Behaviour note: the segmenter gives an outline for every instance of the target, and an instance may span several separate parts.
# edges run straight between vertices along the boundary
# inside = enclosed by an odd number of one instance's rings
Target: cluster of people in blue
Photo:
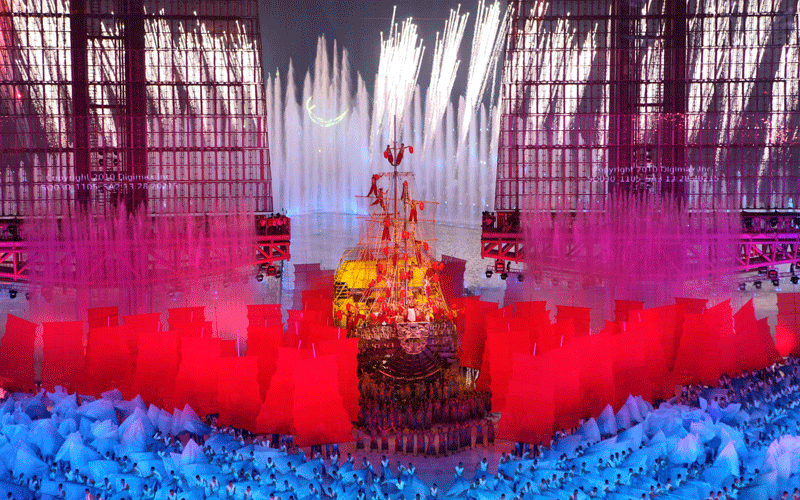
[[[442,376],[424,382],[392,384],[385,380],[375,381],[365,374],[360,381],[360,425],[357,431],[356,448],[378,451],[436,456],[444,456],[475,446],[494,443],[494,422],[491,417],[491,393],[461,387],[457,378]]]
[[[321,499],[386,500],[427,500],[452,498],[483,500],[520,500],[605,498],[610,500],[671,499],[800,499],[800,429],[798,361],[792,357],[764,370],[721,379],[718,387],[686,386],[680,395],[656,408],[633,396],[616,413],[609,407],[597,418],[589,419],[570,432],[557,432],[548,446],[518,447],[516,454],[502,454],[498,461],[485,458],[467,466],[459,461],[450,476],[439,474],[422,480],[413,461],[397,460],[397,455],[384,454],[377,465],[375,453],[341,455],[337,446],[315,447],[305,454],[288,439],[275,440],[205,423],[188,406],[172,413],[144,404],[140,397],[127,401],[115,390],[98,399],[81,398],[63,391],[5,394],[0,405],[0,499],[12,500],[182,500],[227,499],[314,500]],[[423,469],[437,463],[426,458]]]

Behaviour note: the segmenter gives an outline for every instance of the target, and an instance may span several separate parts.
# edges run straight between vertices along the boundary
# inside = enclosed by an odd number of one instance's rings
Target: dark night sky
[[[442,31],[450,10],[460,3],[455,0],[259,0],[265,72],[273,73],[278,70],[285,75],[291,58],[294,63],[298,85],[302,82],[302,76],[314,61],[317,38],[324,33],[330,48],[335,40],[349,51],[352,69],[360,72],[370,90],[373,86],[374,74],[377,70],[380,51],[379,44],[381,31],[388,34],[393,8],[397,4],[397,19],[401,20],[411,16],[419,26],[418,33],[424,39],[425,50],[419,82],[425,86],[429,77],[436,32]],[[470,15],[461,47],[461,63],[455,89],[461,88],[466,78],[466,62],[469,57],[477,0],[466,0],[461,2],[461,13],[469,11]]]

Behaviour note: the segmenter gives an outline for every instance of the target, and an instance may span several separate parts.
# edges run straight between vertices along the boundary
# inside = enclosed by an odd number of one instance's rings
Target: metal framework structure
[[[522,261],[521,234],[504,231],[515,210],[551,212],[604,212],[620,196],[657,195],[671,197],[680,208],[692,211],[751,211],[767,220],[788,212],[791,222],[800,191],[800,14],[799,0],[766,0],[755,2],[732,0],[511,0],[512,24],[508,34],[503,76],[502,117],[494,213],[484,217],[482,256],[507,261]],[[748,271],[758,265],[797,262],[798,227],[789,224],[784,231],[771,231],[758,235],[743,230],[740,268]]]
[[[0,0],[0,215],[10,227],[35,217],[95,217],[116,212],[120,207],[152,217],[224,215],[244,212],[262,215],[272,211],[272,194],[257,0]],[[24,245],[8,233],[0,242],[0,279],[22,279],[25,267]],[[288,235],[259,234],[257,264],[289,258]]]

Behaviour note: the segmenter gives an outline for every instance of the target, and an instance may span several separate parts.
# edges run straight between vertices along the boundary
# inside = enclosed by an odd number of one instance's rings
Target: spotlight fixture
[[[270,265],[268,267],[267,265],[265,272],[266,272],[266,276],[270,277],[274,277],[278,275],[278,270],[276,266]]]
[[[776,279],[772,279],[774,280],[771,280],[772,286],[778,288],[780,284],[780,280]]]
[[[256,280],[258,282],[263,282],[264,278],[264,275],[260,273],[258,275],[257,273]]]
[[[30,300],[31,296],[30,292],[25,292],[25,296],[26,300]]]
[[[754,283],[754,287],[757,289],[761,289],[762,282],[760,281],[755,281]]]
[[[282,270],[279,268],[277,268],[274,277],[278,279],[280,279],[282,276]]]
[[[492,277],[493,273],[493,271],[489,269],[487,269],[485,273],[485,275],[487,279]]]
[[[739,291],[746,291],[746,283],[739,283],[738,287]]]
[[[16,291],[18,290],[10,289],[9,292],[9,297],[12,299],[16,298],[18,292]]]
[[[517,277],[517,278],[519,282],[523,282],[524,280],[525,279],[523,274],[521,273],[519,273]]]
[[[800,277],[799,277],[795,275],[790,278],[790,282],[795,285],[797,285],[799,282],[800,284]]]
[[[778,271],[774,269],[770,269],[767,273],[767,278],[773,281],[774,281],[778,280],[779,274],[778,276]]]
[[[773,228],[777,228],[777,227],[779,223],[779,219],[777,217],[773,217],[769,219],[770,226]]]
[[[506,280],[508,276],[508,274],[504,272],[500,274],[501,281],[502,280]]]

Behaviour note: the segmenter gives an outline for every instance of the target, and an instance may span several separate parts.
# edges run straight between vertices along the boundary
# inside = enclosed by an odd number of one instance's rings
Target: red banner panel
[[[49,322],[43,323],[43,349],[42,372],[42,385],[49,389],[57,385],[61,385],[69,391],[75,391],[78,387],[79,377],[84,365],[83,322],[77,321],[75,322]]]
[[[464,300],[462,317],[464,318],[464,328],[461,341],[460,349],[458,353],[461,366],[477,369],[481,368],[482,362],[487,328],[485,315],[489,312],[497,310],[497,304],[488,302],[481,302],[476,297],[473,301],[465,297]]]
[[[167,331],[148,333],[141,332],[138,337],[138,354],[133,377],[132,392],[141,395],[145,402],[161,407],[167,407],[172,397],[179,363],[179,340],[177,332]]]
[[[229,357],[220,359],[217,377],[219,423],[223,425],[230,425],[234,427],[254,431],[256,427],[256,418],[262,405],[258,380],[258,370],[257,357]]]
[[[143,314],[127,316],[123,316],[124,324],[128,327],[129,341],[129,346],[131,350],[133,358],[137,360],[138,354],[138,335],[141,333],[150,333],[162,330],[160,319],[160,313],[151,313],[147,314]]]
[[[676,353],[679,345],[683,322],[684,306],[674,305],[638,310],[630,310],[629,315],[630,321],[637,321],[647,325],[647,329],[657,331],[659,336],[663,355],[667,365],[667,369],[671,371],[674,366]]]
[[[258,378],[262,400],[270,385],[270,382],[277,368],[278,352],[283,343],[283,338],[284,334],[282,325],[276,325],[268,327],[248,327],[247,352],[247,357],[255,357],[257,360],[259,372]]]
[[[303,346],[311,347],[314,343],[330,341],[334,341],[346,337],[346,332],[339,328],[320,323],[302,321],[300,326],[301,340]]]
[[[554,412],[554,423],[555,429],[564,429],[572,427],[577,424],[582,414],[580,395],[581,378],[579,354],[570,344],[551,351],[543,355],[544,370],[550,374],[550,381],[552,385]]]
[[[734,323],[739,340],[736,352],[737,358],[737,371],[757,370],[767,367],[777,360],[780,356],[775,347],[775,343],[769,331],[768,324],[765,333],[756,318],[752,298],[734,315]]]
[[[278,325],[282,324],[282,316],[280,304],[260,304],[256,305],[247,305],[248,315],[248,327],[265,327]]]
[[[713,333],[704,315],[688,313],[685,316],[683,330],[673,372],[674,382],[678,384],[689,384],[702,383],[714,386],[718,381],[720,374],[719,365],[715,360],[720,359],[718,336]]]
[[[704,312],[708,299],[698,298],[682,298],[676,297],[675,300],[676,304],[685,307],[685,312],[693,314],[700,314]]]
[[[5,327],[5,332],[0,341],[0,376],[10,382],[5,384],[5,388],[13,390],[27,390],[35,387],[35,370],[34,353],[37,325],[33,323],[9,314]]]
[[[581,417],[586,418],[599,415],[607,404],[613,404],[615,396],[615,382],[614,378],[611,339],[609,334],[596,334],[574,340],[568,347],[576,352],[577,363],[580,368],[580,385]]]
[[[123,316],[124,323],[131,331],[144,332],[152,332],[161,331],[160,317],[160,313],[149,313],[147,314],[142,314],[127,316]]]
[[[792,327],[780,322],[776,325],[775,346],[781,357],[785,357],[791,354],[796,348],[798,344],[798,337]]]
[[[498,429],[498,438],[514,441],[520,441],[529,443],[548,442],[552,434],[555,419],[553,399],[554,389],[553,379],[547,371],[546,364],[540,356],[514,354],[512,358],[512,370],[508,390],[507,405],[501,416]]]
[[[202,415],[215,412],[217,408],[217,376],[221,355],[221,343],[219,339],[214,339],[183,337],[181,341],[181,361],[175,381],[172,404],[179,409],[188,403],[198,415]]]
[[[170,321],[171,330],[178,332],[180,337],[201,338],[209,339],[213,337],[213,333],[212,322],[208,321],[184,322]]]
[[[739,339],[734,330],[733,315],[730,298],[713,307],[706,309],[704,314],[709,330],[708,334],[709,342],[716,342],[718,347],[719,355],[716,359],[716,363],[721,374],[735,375],[738,371],[737,358],[736,351],[738,347]]]
[[[522,331],[505,332],[492,329],[487,337],[487,353],[489,357],[490,383],[492,398],[492,405],[493,411],[502,411],[505,406],[512,366],[512,353],[530,355],[531,351],[528,332]]]
[[[800,293],[777,293],[777,300],[778,314],[795,314],[800,315]]]
[[[644,309],[643,308],[643,302],[637,301],[623,300],[615,299],[615,321],[618,322],[631,321],[630,312]]]
[[[540,315],[547,312],[546,309],[546,301],[521,301],[514,304],[514,316],[531,315]]]
[[[119,316],[118,307],[102,307],[98,308],[91,308],[87,310],[89,328],[113,327],[119,325]]]
[[[168,319],[169,325],[171,330],[175,330],[175,325],[180,324],[199,322],[205,322],[204,310],[204,306],[198,306],[196,307],[172,308],[168,309],[169,314]]]
[[[653,341],[652,334],[640,323],[628,322],[622,324],[621,332],[611,337],[611,341],[613,356],[613,367],[615,386],[615,396],[613,406],[618,409],[627,399],[629,395],[640,395],[644,398],[652,401],[654,394],[659,391],[650,370]],[[663,361],[659,368],[664,366]]]
[[[258,433],[273,433],[290,434],[294,433],[293,410],[294,386],[294,380],[292,371],[299,361],[311,358],[312,354],[311,350],[304,349],[280,348],[278,354],[276,371],[271,381],[257,418],[256,427]]]
[[[324,324],[321,311],[303,310],[287,310],[288,315],[287,324],[287,329],[285,339],[285,346],[291,348],[310,348],[310,344],[301,342],[304,336],[303,328],[308,323],[313,323]],[[307,333],[304,335],[307,337]]]
[[[590,334],[590,317],[591,309],[587,307],[578,307],[558,305],[557,308],[557,323],[572,319],[574,323],[574,336],[585,336]]]
[[[303,446],[348,442],[352,440],[352,424],[344,407],[339,390],[338,365],[336,356],[317,356],[319,357],[296,361],[293,371],[294,390],[292,412],[297,444]]]
[[[82,389],[90,394],[99,396],[102,392],[117,388],[125,395],[129,395],[129,387],[135,363],[129,345],[129,335],[127,326],[112,326],[114,327],[89,328],[86,356],[86,365],[82,375]]]
[[[777,316],[777,323],[776,328],[780,327],[782,329],[779,341],[778,330],[776,329],[776,346],[781,356],[786,356],[790,354],[797,356],[800,352],[800,314],[783,314],[779,312]],[[790,340],[793,343],[789,344]]]
[[[336,355],[338,366],[339,388],[345,408],[351,421],[357,421],[359,417],[359,395],[357,369],[358,338],[351,338],[319,343],[314,345],[314,350],[318,356]]]

